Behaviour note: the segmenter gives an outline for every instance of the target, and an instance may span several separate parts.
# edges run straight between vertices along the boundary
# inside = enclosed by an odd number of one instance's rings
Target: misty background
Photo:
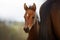
[[[39,11],[41,4],[46,0],[0,0],[0,19],[2,20],[6,20],[19,21],[24,21],[24,17],[23,17],[25,12],[24,8],[24,4],[25,2],[28,6],[33,4],[34,3],[35,3],[37,7],[36,6],[37,10],[36,11],[38,14],[39,16]]]

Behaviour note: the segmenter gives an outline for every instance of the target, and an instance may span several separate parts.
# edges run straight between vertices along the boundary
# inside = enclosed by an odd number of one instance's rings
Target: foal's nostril
[[[29,28],[27,27],[28,28],[24,28],[24,30],[27,34],[29,32]]]

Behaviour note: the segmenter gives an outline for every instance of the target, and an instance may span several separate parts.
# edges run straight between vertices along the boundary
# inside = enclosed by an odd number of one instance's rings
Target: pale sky
[[[39,15],[39,9],[41,5],[45,0],[0,0],[0,18],[8,20],[10,19],[10,20],[23,21],[24,21],[24,17],[23,17],[25,12],[24,8],[24,4],[25,2],[28,6],[34,4],[32,3],[36,3],[37,9],[36,11]]]

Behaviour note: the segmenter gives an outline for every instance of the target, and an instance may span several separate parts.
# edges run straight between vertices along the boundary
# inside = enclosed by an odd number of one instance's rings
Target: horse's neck
[[[38,36],[39,38],[38,34],[37,30],[38,32],[37,27],[38,27],[37,23],[35,23],[29,33],[28,40],[38,40]]]
[[[32,35],[35,35],[33,34],[37,35],[39,31],[39,25],[38,21],[36,21],[29,33]]]
[[[35,17],[35,22],[34,27],[36,31],[36,33],[39,33],[39,18],[36,12]]]
[[[35,22],[35,23],[31,29],[30,32],[32,32],[33,30],[33,32],[37,31],[37,22]]]

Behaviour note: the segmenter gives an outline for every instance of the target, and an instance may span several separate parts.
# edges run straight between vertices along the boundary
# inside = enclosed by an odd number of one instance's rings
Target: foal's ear
[[[27,10],[28,8],[25,2],[24,4],[24,9]]]
[[[36,4],[34,2],[32,8],[35,12],[36,10]]]

